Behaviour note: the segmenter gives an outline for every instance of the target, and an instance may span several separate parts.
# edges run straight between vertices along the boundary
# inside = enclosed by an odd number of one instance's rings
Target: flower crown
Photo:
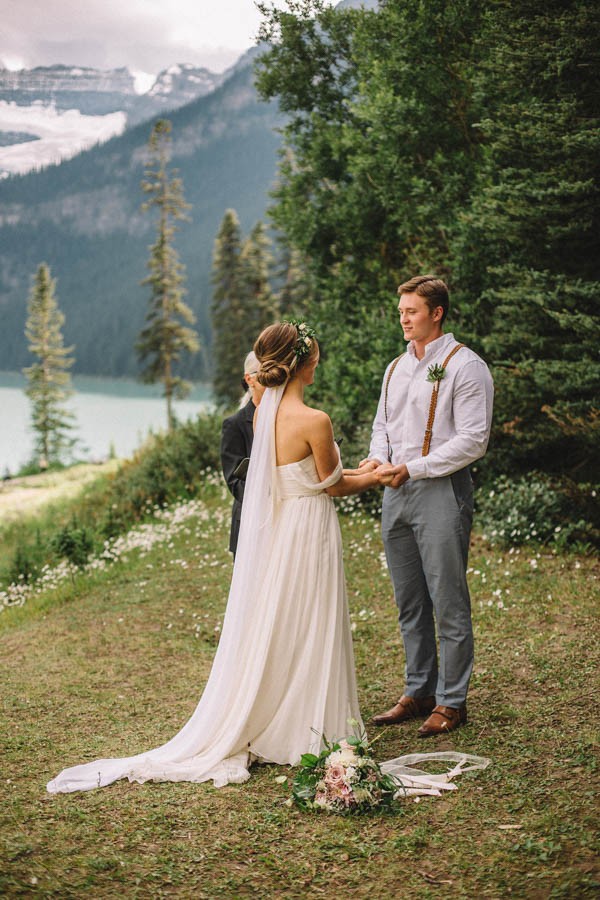
[[[298,337],[293,349],[297,360],[304,359],[310,355],[314,338],[316,334],[315,330],[304,322],[295,319],[291,319],[285,323],[295,327],[298,333]]]

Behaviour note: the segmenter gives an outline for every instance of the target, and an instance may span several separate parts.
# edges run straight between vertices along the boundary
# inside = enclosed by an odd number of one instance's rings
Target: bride
[[[247,780],[252,761],[296,765],[304,752],[320,753],[322,736],[339,740],[351,730],[361,731],[339,525],[331,497],[357,493],[378,484],[373,473],[353,474],[343,472],[329,416],[304,404],[304,388],[312,383],[319,360],[319,348],[313,332],[305,323],[280,323],[264,329],[253,347],[260,364],[257,380],[267,388],[255,415],[255,435],[247,478],[239,541],[221,638],[206,687],[190,720],[167,744],[129,758],[103,759],[66,769],[46,786],[51,793],[93,789],[126,777],[131,781],[213,781],[216,787]]]

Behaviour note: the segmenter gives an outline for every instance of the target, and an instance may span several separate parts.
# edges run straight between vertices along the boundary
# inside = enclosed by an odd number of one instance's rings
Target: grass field
[[[5,482],[0,482],[0,516],[2,523],[21,520],[51,503],[80,493],[85,484],[95,480],[100,476],[113,472],[118,468],[119,461],[115,459],[101,464],[82,463],[66,468],[39,474],[13,478]]]
[[[396,816],[339,817],[304,813],[284,805],[290,789],[275,782],[280,769],[260,766],[247,784],[216,790],[210,785],[120,783],[97,792],[50,796],[44,785],[61,767],[101,756],[128,755],[157,745],[172,736],[191,714],[209,671],[226,602],[231,565],[227,550],[228,502],[214,489],[205,496],[202,516],[191,518],[172,538],[146,550],[126,551],[107,569],[67,578],[58,586],[0,614],[1,672],[3,690],[0,894],[7,896],[236,898],[240,897],[501,898],[597,897],[600,884],[597,856],[598,645],[596,637],[599,566],[594,558],[556,555],[533,549],[501,552],[474,538],[470,576],[476,637],[476,668],[470,693],[470,724],[452,735],[423,742],[416,737],[417,722],[387,730],[376,746],[380,760],[423,749],[455,749],[490,757],[493,763],[485,772],[463,775],[457,791],[445,797],[406,801]],[[402,688],[402,652],[376,521],[356,512],[341,516],[361,703],[364,721],[396,700]]]

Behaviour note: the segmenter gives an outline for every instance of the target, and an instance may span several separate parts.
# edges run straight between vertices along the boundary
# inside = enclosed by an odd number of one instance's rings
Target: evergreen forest
[[[599,309],[600,275],[600,214],[598,176],[600,163],[599,6],[587,0],[552,0],[542,5],[532,0],[448,2],[444,0],[381,2],[378,10],[328,8],[319,0],[293,0],[284,11],[263,3],[262,39],[271,47],[257,62],[257,86],[264,100],[276,99],[287,118],[271,220],[303,263],[307,301],[296,310],[316,326],[323,352],[317,396],[359,459],[364,451],[386,364],[404,348],[397,316],[397,285],[416,274],[435,273],[447,280],[451,291],[451,313],[445,328],[486,358],[497,386],[492,448],[476,473],[481,483],[496,477],[495,506],[535,480],[538,508],[557,502],[593,520],[600,414]],[[599,536],[580,521],[579,537]],[[525,521],[514,527],[538,530]]]

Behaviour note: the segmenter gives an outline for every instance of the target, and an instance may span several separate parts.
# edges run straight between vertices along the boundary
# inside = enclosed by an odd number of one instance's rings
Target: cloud
[[[187,62],[219,70],[234,62],[253,42],[261,18],[252,0],[126,0],[31,0],[9,0],[3,4],[0,58],[12,67],[17,63],[27,68],[60,63],[101,68],[115,68],[121,66],[154,73],[174,63]]]

